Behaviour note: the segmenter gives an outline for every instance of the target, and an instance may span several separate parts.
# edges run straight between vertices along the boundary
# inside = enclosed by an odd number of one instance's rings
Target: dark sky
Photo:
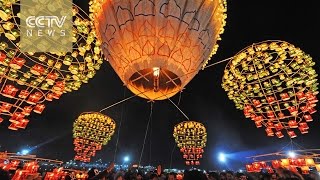
[[[226,62],[199,72],[197,76],[188,84],[183,92],[180,107],[191,119],[204,123],[208,132],[208,141],[201,167],[210,169],[219,167],[217,162],[216,155],[219,151],[223,151],[230,155],[227,167],[239,168],[238,164],[245,161],[245,156],[263,152],[279,150],[290,141],[287,137],[280,140],[267,137],[263,129],[257,129],[250,119],[245,119],[242,113],[235,108],[233,102],[228,99],[220,84]],[[234,0],[228,2],[228,14],[226,30],[222,37],[219,50],[210,62],[212,63],[230,57],[246,46],[256,42],[271,39],[277,39],[287,41],[295,45],[311,55],[316,63],[316,72],[320,72],[319,64],[320,54],[319,47],[320,38],[319,29],[320,16],[319,7],[316,0]],[[60,100],[48,103],[46,109],[41,116],[35,115],[30,116],[31,121],[26,130],[12,131],[7,129],[6,122],[0,125],[0,150],[6,150],[16,152],[27,146],[39,146],[32,151],[39,156],[70,161],[74,155],[72,140],[72,124],[79,114],[86,111],[97,111],[124,98],[124,92],[127,97],[133,95],[123,86],[121,81],[106,61],[95,77],[78,91],[63,95]],[[128,101],[103,112],[119,122],[123,111],[123,124],[120,135],[117,160],[121,162],[124,155],[130,155],[132,161],[138,161],[143,141],[146,125],[148,120],[150,104],[144,99],[136,97]],[[168,100],[154,103],[151,143],[151,162],[149,158],[150,148],[148,138],[143,159],[143,164],[162,164],[168,167],[170,160],[170,156],[174,143],[172,132],[174,124],[186,120]],[[309,134],[299,136],[293,140],[306,148],[320,148],[319,138],[320,132],[319,111],[313,116],[315,121],[309,124],[310,128]],[[109,144],[102,149],[93,160],[101,158],[106,162],[113,159],[116,140],[116,133]],[[173,157],[173,166],[182,168],[184,163],[182,156],[176,147]],[[178,95],[171,98],[177,103]],[[82,5],[88,1],[81,0]]]

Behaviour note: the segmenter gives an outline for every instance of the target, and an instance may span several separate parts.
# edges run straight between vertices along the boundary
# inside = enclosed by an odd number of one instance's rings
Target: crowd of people
[[[252,173],[248,173],[228,171],[220,172],[214,171],[206,173],[202,171],[196,170],[186,170],[181,174],[177,174],[172,172],[170,173],[165,173],[158,169],[154,172],[147,172],[146,174],[140,171],[120,171],[116,172],[111,170],[110,172],[108,169],[96,175],[92,173],[90,176],[90,172],[95,172],[92,170],[89,171],[89,180],[316,180],[320,180],[318,172],[311,172],[308,174],[302,174],[298,172],[293,172],[286,169],[278,169],[272,174],[266,172]]]
[[[302,174],[298,172],[293,172],[286,169],[277,169],[273,174],[260,172],[258,173],[246,173],[229,171],[217,172],[216,171],[212,172],[205,173],[201,171],[193,169],[194,170],[186,170],[182,173],[176,173],[172,172],[166,173],[162,171],[160,166],[154,171],[144,172],[138,169],[130,169],[125,171],[123,170],[115,171],[113,163],[107,168],[101,172],[94,168],[90,169],[87,173],[86,178],[78,180],[316,180],[320,180],[318,172],[311,172],[308,174]],[[0,180],[10,180],[10,172],[0,169]],[[25,179],[20,180],[44,180],[44,178],[38,175],[36,176],[29,176]],[[78,178],[68,175],[58,180],[75,180]]]

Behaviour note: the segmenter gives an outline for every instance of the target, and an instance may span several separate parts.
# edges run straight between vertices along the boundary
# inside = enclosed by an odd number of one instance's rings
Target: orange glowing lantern
[[[286,167],[290,165],[290,163],[289,159],[281,159],[281,165],[282,167]]]
[[[307,158],[305,159],[306,165],[307,166],[315,166],[315,163],[313,159],[311,158]]]
[[[283,41],[265,41],[247,47],[234,56],[225,68],[222,86],[228,94],[229,99],[234,101],[237,109],[244,110],[244,115],[248,118],[254,120],[257,127],[265,126],[266,130],[267,136],[274,136],[275,133],[278,138],[283,138],[285,131],[291,139],[297,136],[296,132],[303,134],[308,133],[308,127],[306,123],[312,121],[311,114],[316,112],[315,107],[318,100],[316,96],[318,92],[317,73],[313,67],[315,63],[309,55],[293,45]],[[261,117],[257,122],[256,117]]]
[[[216,53],[218,47],[217,42],[224,30],[226,15],[226,0],[220,0],[200,1],[192,0],[166,1],[162,0],[155,2],[148,0],[144,0],[133,2],[125,0],[114,1],[108,0],[90,0],[90,7],[97,31],[97,35],[104,42],[103,50],[107,59],[125,85],[135,94],[146,99],[157,100],[167,99],[183,89],[206,63],[210,57]]]
[[[76,90],[78,90],[83,83],[87,83],[89,79],[93,77],[103,62],[102,54],[100,47],[101,43],[97,40],[93,26],[85,12],[74,5],[72,10],[73,18],[73,47],[72,52],[65,53],[49,52],[20,52],[20,23],[20,18],[16,9],[20,9],[20,0],[6,1],[0,4],[0,36],[1,40],[0,45],[0,74],[1,78],[0,105],[0,113],[1,119],[8,119],[12,122],[8,129],[17,130],[24,127],[30,122],[26,119],[14,120],[16,119],[11,117],[20,112],[28,117],[32,111],[41,114],[45,108],[45,102],[55,99],[59,99],[62,94]],[[62,4],[55,1],[50,1],[48,6],[61,6]]]
[[[183,158],[186,159],[186,165],[200,165],[199,159],[202,158],[202,155],[204,151],[203,149],[206,145],[207,140],[207,136],[206,129],[203,124],[193,121],[185,121],[178,124],[174,127],[174,130],[173,135],[178,146],[183,154]]]
[[[58,168],[53,169],[53,171],[51,172],[47,172],[45,176],[44,180],[57,180],[64,179],[64,177],[65,177],[67,173],[63,171],[63,168],[62,167]]]
[[[301,169],[302,174],[309,174],[309,167],[307,166],[302,166]]]
[[[282,168],[287,169],[290,171],[296,172],[300,169],[303,174],[308,174],[311,168],[312,169],[316,169],[319,173],[320,171],[320,167],[319,163],[320,155],[320,149],[305,149],[303,150],[292,150],[288,152],[286,151],[282,151],[273,153],[263,154],[258,155],[249,157],[247,158],[251,158],[254,162],[251,164],[247,164],[246,166],[247,172],[260,172],[261,170],[265,170],[270,173],[274,173],[273,169],[277,169]],[[264,159],[264,161],[259,161],[260,159]],[[286,156],[290,158],[282,158]]]
[[[249,164],[245,166],[247,167],[246,168],[247,172],[254,172],[254,170],[253,165]]]
[[[73,130],[74,143],[75,147],[74,149],[76,153],[75,160],[86,162],[90,162],[90,157],[95,156],[97,150],[101,150],[102,145],[106,145],[111,138],[114,133],[116,125],[114,120],[107,116],[100,113],[94,112],[90,112],[86,113],[82,113],[74,123]]]

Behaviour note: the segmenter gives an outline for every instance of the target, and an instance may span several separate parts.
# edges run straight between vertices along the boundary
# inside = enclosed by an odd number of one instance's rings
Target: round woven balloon
[[[126,86],[135,94],[146,99],[159,100],[170,98],[183,89],[216,52],[218,47],[217,42],[224,31],[224,27],[226,23],[226,0],[208,0],[204,1],[190,0],[134,0],[136,1],[122,0],[115,1],[107,0],[90,0],[90,8],[95,24],[98,37],[103,41],[103,50],[106,57],[113,68]]]
[[[64,93],[70,92],[74,90],[78,90],[83,83],[87,83],[89,79],[93,77],[103,61],[100,47],[100,42],[96,40],[96,36],[88,16],[80,9],[75,5],[73,5],[73,27],[72,36],[73,48],[72,52],[64,53],[42,52],[32,52],[22,53],[20,50],[20,19],[19,17],[20,1],[16,0],[6,0],[0,2],[0,69],[1,81],[0,120],[1,123],[7,115],[11,124],[8,129],[16,130],[20,128],[25,128],[29,121],[25,118],[33,111],[37,113],[41,113],[45,107],[45,101],[51,101],[60,97]],[[48,6],[55,6],[56,1],[48,2]]]
[[[81,114],[74,123],[73,130],[74,143],[75,147],[74,149],[76,153],[75,160],[86,162],[90,162],[90,158],[95,155],[97,150],[101,150],[102,145],[106,145],[111,138],[115,131],[116,124],[114,120],[107,116],[97,112],[87,112]]]
[[[246,117],[252,119],[258,128],[264,126],[268,136],[276,136],[280,138],[284,137],[284,133],[288,134],[292,139],[297,136],[296,132],[303,134],[307,133],[309,128],[307,123],[313,120],[311,114],[316,112],[315,107],[318,100],[316,96],[318,93],[317,73],[313,67],[315,63],[310,56],[290,43],[282,41],[266,41],[249,46],[236,54],[226,67],[224,73],[222,86],[228,94],[228,97],[233,100],[237,108],[243,110]]]
[[[203,124],[193,121],[185,121],[175,125],[174,129],[173,136],[175,139],[175,141],[183,154],[183,157],[186,161],[186,165],[200,165],[199,159],[202,158],[203,150],[203,149],[206,145],[207,140],[207,136],[206,129]]]

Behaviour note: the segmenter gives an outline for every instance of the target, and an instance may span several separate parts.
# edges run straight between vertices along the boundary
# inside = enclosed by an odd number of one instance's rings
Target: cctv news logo
[[[63,37],[66,36],[66,30],[62,29],[67,17],[68,16],[63,16],[59,18],[58,16],[28,16],[26,20],[26,24],[28,28],[26,34],[29,37],[36,36],[41,37],[46,35],[51,37],[55,36],[59,36]]]

